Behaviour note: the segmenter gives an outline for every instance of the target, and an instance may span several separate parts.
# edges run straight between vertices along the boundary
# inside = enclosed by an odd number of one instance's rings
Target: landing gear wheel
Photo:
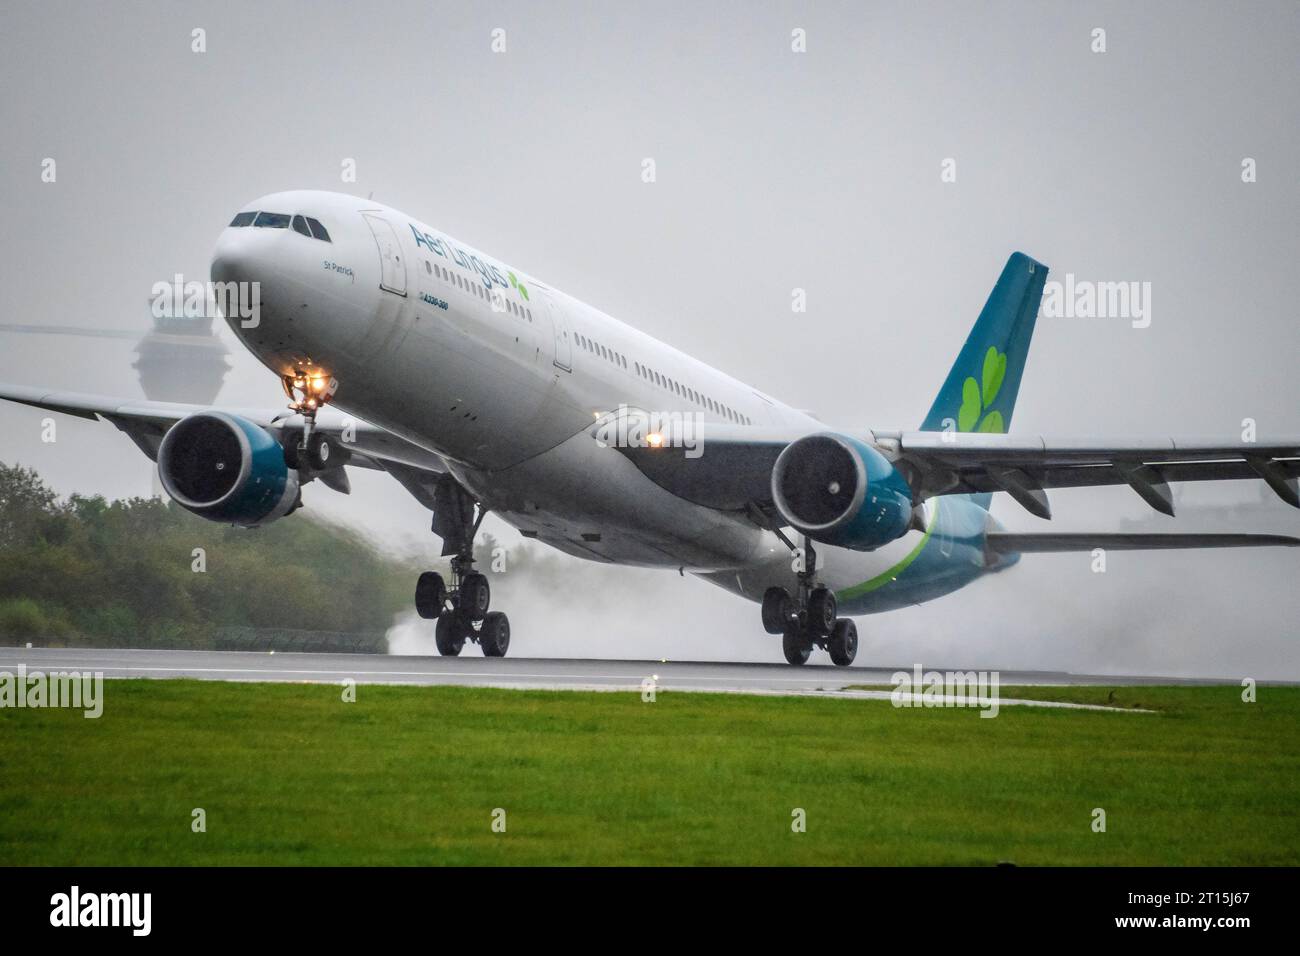
[[[775,586],[769,588],[765,591],[762,603],[762,620],[765,631],[770,634],[782,634],[791,618],[790,609],[790,595],[785,588]]]
[[[797,628],[792,626],[786,628],[783,633],[783,652],[789,664],[796,665],[804,665],[808,660],[812,650],[812,642]]]
[[[810,634],[815,637],[826,637],[831,633],[836,623],[837,605],[833,592],[824,587],[817,587],[809,595],[807,611],[807,626]]]
[[[448,612],[439,617],[435,633],[435,642],[440,655],[445,656],[458,656],[463,648],[465,641],[467,628],[460,619],[459,615],[453,612]]]
[[[320,433],[313,433],[308,441],[306,452],[306,461],[311,469],[317,472],[326,470],[330,465],[331,460],[335,455],[335,448],[328,436]]]
[[[439,619],[443,611],[447,594],[445,584],[440,574],[432,571],[427,571],[420,574],[417,583],[415,595],[415,603],[418,615],[424,619]]]
[[[502,612],[490,612],[485,615],[479,634],[479,642],[486,657],[502,657],[506,655],[510,641],[510,625],[506,614]]]
[[[855,622],[847,618],[836,620],[827,645],[833,663],[838,666],[846,666],[851,665],[857,653],[858,640]]]
[[[471,572],[461,579],[459,587],[459,610],[467,621],[474,622],[484,620],[490,603],[490,589],[486,576],[477,572]]]

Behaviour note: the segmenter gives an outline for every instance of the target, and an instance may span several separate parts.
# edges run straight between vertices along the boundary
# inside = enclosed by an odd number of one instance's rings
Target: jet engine
[[[856,550],[871,550],[902,536],[911,525],[913,505],[910,486],[888,460],[872,446],[852,437],[830,433],[806,436],[789,444],[776,459],[771,478],[773,499],[780,515],[788,524],[815,541]]]
[[[250,527],[266,524],[289,513],[299,502],[299,475],[287,466],[282,446],[260,426],[240,417],[206,410],[189,416],[174,424],[160,443],[157,461],[161,483],[169,495],[186,509],[208,520]]]

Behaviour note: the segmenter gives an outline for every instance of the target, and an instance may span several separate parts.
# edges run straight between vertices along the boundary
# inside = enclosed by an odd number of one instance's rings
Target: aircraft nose
[[[227,229],[220,237],[214,250],[210,266],[210,278],[215,283],[243,282],[251,281],[252,257],[249,245],[235,230]]]
[[[272,303],[276,287],[275,282],[268,286],[267,281],[273,277],[273,270],[265,247],[268,237],[255,235],[254,231],[246,228],[227,228],[220,236],[214,249],[209,269],[212,291],[218,309],[230,327],[247,340],[249,334],[262,339],[268,329],[253,333],[262,325],[263,319],[272,319],[276,311]]]

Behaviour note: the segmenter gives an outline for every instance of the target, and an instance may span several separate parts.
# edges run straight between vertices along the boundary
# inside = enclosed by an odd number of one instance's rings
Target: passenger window
[[[245,227],[252,224],[257,215],[256,211],[250,212],[242,212],[236,215],[229,224],[230,227]]]
[[[319,240],[330,242],[330,237],[324,226],[317,219],[310,217],[306,217],[307,224],[310,228],[312,236]]]
[[[264,211],[257,214],[254,224],[255,227],[274,228],[289,228],[291,217],[287,214],[282,214],[267,212]]]
[[[297,232],[307,237],[311,237],[310,231],[304,218],[300,215],[294,215],[292,221],[292,228]]]
[[[426,260],[424,263],[426,267],[426,273],[432,275],[433,273],[433,269],[431,263]]]

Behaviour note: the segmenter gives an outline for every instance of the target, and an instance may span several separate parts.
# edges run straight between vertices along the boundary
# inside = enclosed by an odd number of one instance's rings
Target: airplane
[[[859,642],[853,617],[922,604],[1017,564],[1023,554],[1070,551],[1300,545],[1300,538],[1265,534],[1011,533],[990,514],[991,495],[1001,491],[1038,518],[1050,519],[1050,489],[1124,484],[1160,513],[1174,515],[1169,482],[1259,478],[1286,503],[1299,509],[1300,438],[1247,442],[1240,438],[1107,440],[1009,434],[1048,268],[1021,252],[1011,254],[928,412],[916,430],[834,427],[784,403],[398,210],[347,194],[290,190],[261,197],[242,209],[219,235],[209,268],[213,287],[235,295],[257,289],[257,309],[227,307],[222,314],[241,343],[279,378],[289,406],[251,409],[128,400],[0,384],[0,399],[114,424],[156,463],[163,488],[177,504],[208,520],[253,527],[281,519],[301,506],[301,487],[311,480],[348,494],[350,466],[385,471],[432,513],[431,527],[450,559],[450,580],[428,570],[416,581],[415,609],[434,624],[438,653],[457,656],[469,641],[493,658],[508,653],[511,623],[492,603],[488,578],[475,568],[473,543],[483,516],[491,511],[523,534],[579,559],[686,571],[761,605],[761,622],[791,664],[805,664],[816,647],[842,667],[854,662]]]

